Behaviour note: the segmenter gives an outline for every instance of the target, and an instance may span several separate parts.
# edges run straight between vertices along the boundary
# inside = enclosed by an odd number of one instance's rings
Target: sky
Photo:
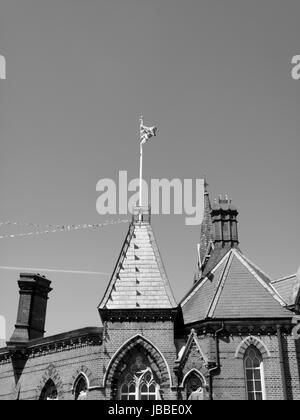
[[[118,220],[118,216],[100,216],[96,210],[96,183],[103,178],[118,180],[119,170],[128,170],[128,179],[138,178],[139,162],[138,123],[141,112],[147,124],[158,124],[158,135],[147,143],[144,153],[144,178],[195,179],[207,177],[211,199],[227,192],[238,209],[240,249],[274,279],[296,272],[300,263],[299,248],[300,227],[298,217],[300,201],[299,160],[300,149],[299,140],[300,81],[291,78],[292,56],[300,54],[299,29],[300,2],[295,0],[184,0],[14,0],[2,0],[0,7],[0,53],[7,59],[6,80],[0,80],[0,222],[8,220],[44,224],[67,224],[100,223],[108,218]],[[129,226],[125,223],[97,229],[0,240],[0,265],[12,267],[38,267],[102,272],[107,274],[42,273],[52,280],[46,327],[48,335],[82,327],[99,325],[98,307]],[[185,226],[185,215],[154,215],[152,225],[175,297],[179,301],[192,285],[197,259],[196,245],[200,235],[200,226]],[[16,318],[18,299],[18,270],[0,269],[0,312],[7,320],[7,338],[11,335]],[[29,232],[28,228],[0,228],[2,233]]]

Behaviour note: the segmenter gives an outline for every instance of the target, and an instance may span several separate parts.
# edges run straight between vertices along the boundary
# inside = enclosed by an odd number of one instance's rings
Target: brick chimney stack
[[[227,197],[223,198],[220,196],[218,200],[215,200],[212,206],[211,213],[212,222],[214,229],[214,241],[215,245],[220,245],[223,247],[228,246],[233,247],[238,246],[237,218],[238,212],[236,208]]]
[[[17,319],[14,332],[10,340],[10,344],[25,343],[33,339],[43,338],[45,331],[44,332],[48,295],[52,289],[50,287],[51,281],[38,274],[22,273],[18,282],[19,288],[19,305]]]

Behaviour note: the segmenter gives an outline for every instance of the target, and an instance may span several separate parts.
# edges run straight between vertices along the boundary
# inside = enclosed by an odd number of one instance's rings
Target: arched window
[[[40,400],[58,400],[58,394],[57,389],[52,379],[49,379],[46,383],[42,390],[40,397]]]
[[[244,357],[244,366],[246,386],[246,392],[248,400],[261,400],[265,399],[264,378],[263,366],[263,362],[261,354],[259,350],[255,346],[251,345],[246,351]]]
[[[74,389],[75,399],[76,400],[86,400],[87,398],[87,392],[88,388],[86,378],[81,374],[80,374],[75,383]]]
[[[184,382],[185,387],[184,388],[185,398],[187,401],[190,397],[192,393],[196,393],[199,389],[200,388],[202,388],[201,391],[203,397],[203,384],[201,379],[199,375],[194,371],[190,372],[192,373],[189,373]]]
[[[143,356],[137,354],[132,360],[131,364],[127,365],[127,367],[124,367],[124,373],[121,375],[121,379],[119,387],[119,398],[122,400],[155,400],[160,399],[159,389],[159,385],[150,367],[151,366],[147,366],[146,361]]]
[[[120,387],[120,400],[154,400],[158,399],[158,395],[159,387],[154,379],[153,374],[149,367],[144,370],[145,371],[137,372],[134,374],[127,374],[124,381]]]
[[[140,399],[143,400],[156,400],[157,398],[158,386],[154,379],[153,374],[150,368],[148,368],[142,376],[140,380],[139,388],[140,392]]]
[[[127,375],[127,376],[124,383],[121,385],[120,390],[120,399],[123,400],[136,400],[136,384],[134,379],[131,375]]]

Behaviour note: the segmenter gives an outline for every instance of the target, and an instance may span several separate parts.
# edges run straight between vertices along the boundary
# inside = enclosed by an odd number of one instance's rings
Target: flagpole
[[[142,143],[140,143],[140,168],[139,185],[139,206],[142,207],[142,173],[143,155],[143,150]]]
[[[154,127],[148,127],[144,126],[143,120],[143,116],[141,114],[140,121],[140,164],[139,185],[139,206],[141,209],[142,205],[142,183],[143,181],[142,176],[143,156],[143,144],[145,144],[151,137],[156,136],[157,127],[153,126]],[[140,221],[141,219],[141,211],[140,213]]]
[[[143,147],[141,136],[141,128],[143,124],[143,117],[141,114],[140,119],[140,157],[140,164],[139,183],[139,206],[142,207],[142,175],[143,157],[143,150],[142,145]]]

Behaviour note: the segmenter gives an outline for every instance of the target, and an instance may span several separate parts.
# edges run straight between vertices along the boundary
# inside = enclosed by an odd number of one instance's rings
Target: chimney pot
[[[211,214],[212,222],[214,229],[214,243],[217,243],[224,247],[224,246],[228,246],[233,247],[238,245],[237,219],[236,218],[238,214],[236,207],[232,205],[231,200],[228,199],[228,195],[226,194],[224,200],[220,194],[219,198],[218,203],[216,202],[212,207]]]
[[[21,273],[18,283],[19,287],[19,305],[17,319],[14,332],[10,339],[10,343],[25,343],[33,339],[42,338],[45,332],[44,330],[45,324],[48,295],[52,289],[50,287],[51,281],[38,274],[26,273]]]

